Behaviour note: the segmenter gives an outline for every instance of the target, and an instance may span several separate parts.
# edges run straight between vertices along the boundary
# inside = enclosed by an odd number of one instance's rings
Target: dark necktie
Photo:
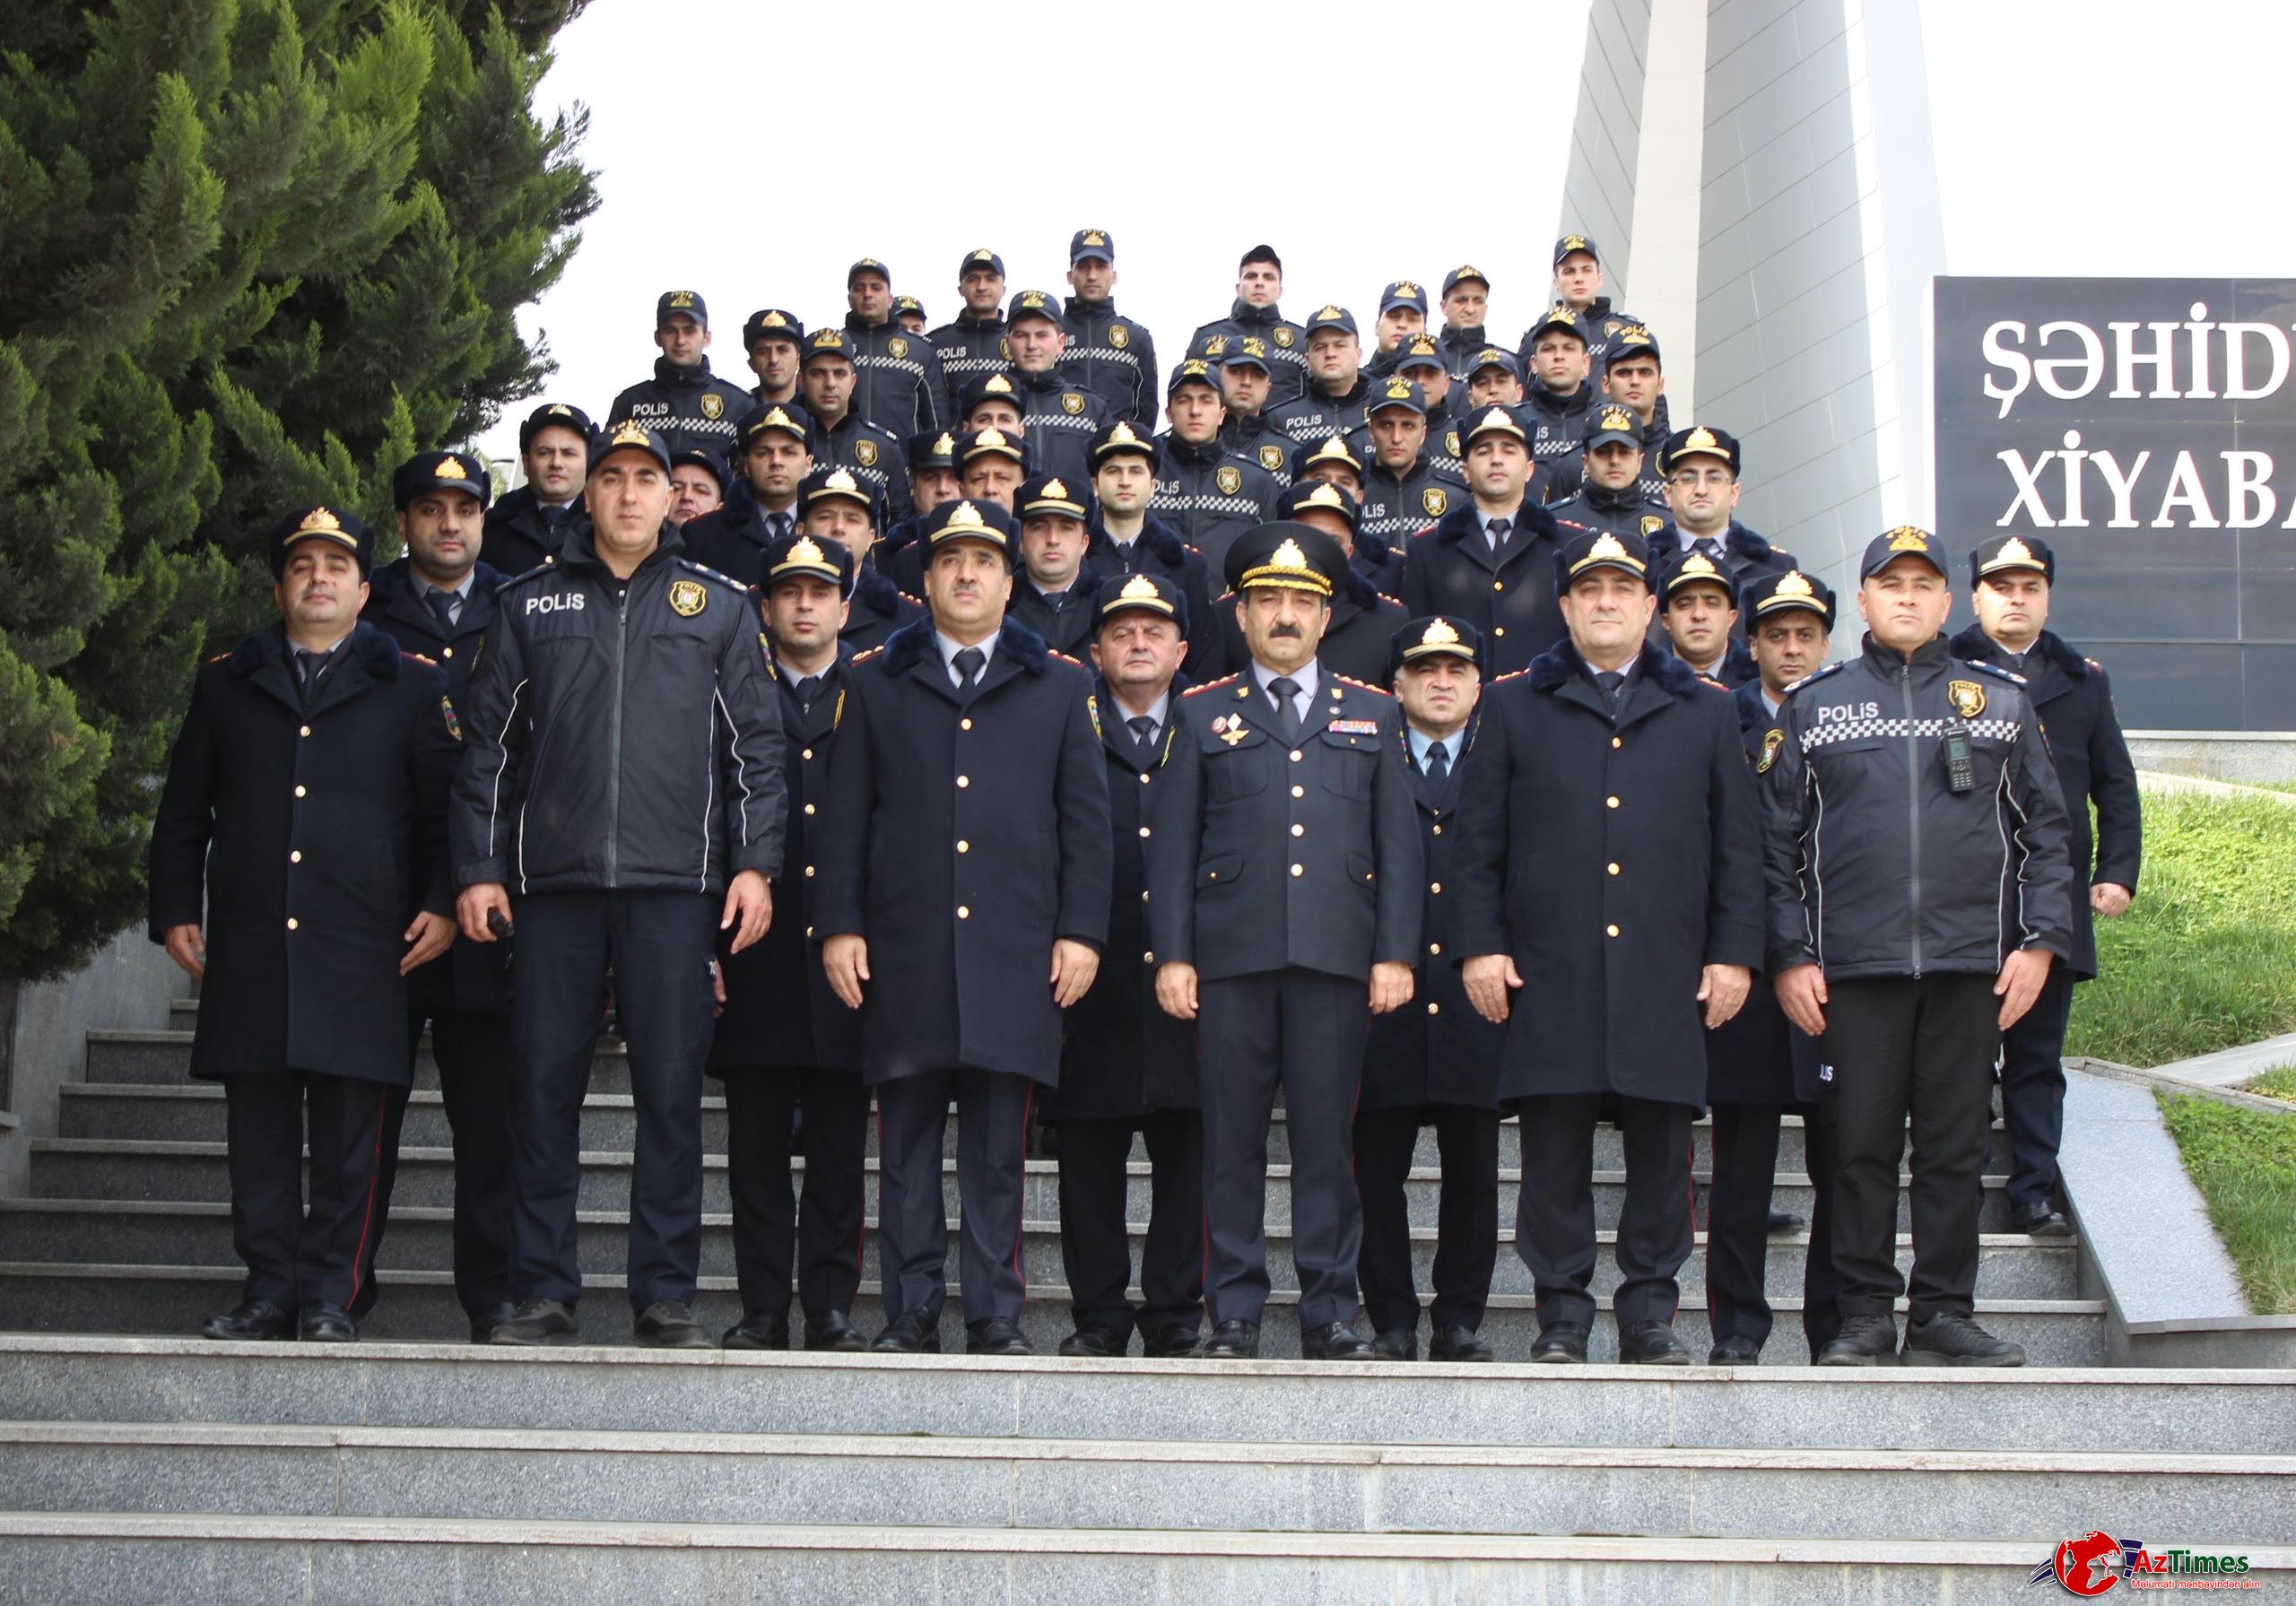
[[[1295,742],[1300,726],[1296,700],[1300,689],[1296,681],[1287,676],[1275,678],[1269,683],[1269,690],[1274,699],[1281,730],[1287,742]]]
[[[794,517],[787,511],[769,513],[767,517],[770,541],[779,541],[788,536],[792,532],[794,525]]]
[[[296,648],[295,655],[302,702],[308,707],[314,699],[320,676],[328,661],[328,655]]]
[[[1618,708],[1621,690],[1625,677],[1622,671],[1599,672],[1594,678],[1604,693],[1611,711],[1615,715]]]
[[[795,696],[800,704],[801,711],[809,714],[813,701],[819,692],[821,684],[821,676],[817,674],[802,677],[795,687]]]
[[[425,592],[425,601],[438,620],[442,636],[451,637],[454,629],[456,607],[460,599],[457,593],[432,588]]]
[[[1448,778],[1449,761],[1446,742],[1439,741],[1431,745],[1426,755],[1424,768],[1425,776],[1431,783],[1439,786]]]
[[[986,654],[981,648],[969,647],[961,649],[953,655],[953,664],[960,677],[961,690],[969,692],[976,687],[978,676],[986,662]]]
[[[1720,543],[1710,537],[1700,537],[1693,542],[1692,550],[1695,552],[1705,556],[1718,566],[1725,560],[1726,554]]]
[[[1512,519],[1501,517],[1490,520],[1487,526],[1487,532],[1494,554],[1503,550],[1511,534],[1513,524]]]
[[[1143,715],[1133,716],[1126,721],[1127,726],[1133,734],[1137,746],[1143,753],[1152,752],[1156,725],[1152,716]]]

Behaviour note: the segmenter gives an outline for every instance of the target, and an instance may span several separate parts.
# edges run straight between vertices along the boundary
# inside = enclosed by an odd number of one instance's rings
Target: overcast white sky
[[[751,0],[600,0],[561,36],[542,104],[586,103],[603,203],[563,280],[524,320],[545,334],[561,368],[547,394],[597,410],[650,369],[653,299],[669,287],[700,291],[713,312],[712,367],[747,386],[738,329],[754,307],[785,305],[811,325],[843,317],[843,270],[861,255],[880,257],[936,324],[953,315],[959,256],[985,244],[1005,256],[1012,287],[1065,291],[1065,241],[1079,226],[1108,229],[1118,243],[1118,307],[1152,329],[1167,368],[1197,323],[1225,314],[1241,250],[1265,239],[1283,256],[1292,315],[1337,299],[1366,319],[1379,284],[1472,259],[1494,277],[1490,326],[1509,343],[1546,298],[1588,0],[1427,12],[1413,39],[1395,7],[1263,0],[1250,7],[1180,0],[1159,6],[761,5]],[[1926,0],[1922,12],[1949,272],[1959,273],[2130,275],[2274,274],[2296,266],[2296,226],[2266,171],[2285,138],[2285,91],[2268,77],[2296,51],[2296,9],[2247,3],[2184,22],[2119,0]],[[513,449],[515,418],[485,438],[491,451]]]

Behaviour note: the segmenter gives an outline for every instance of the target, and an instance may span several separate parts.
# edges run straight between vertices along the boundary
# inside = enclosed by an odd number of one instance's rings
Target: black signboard
[[[2110,669],[2122,721],[2130,728],[2280,730],[2296,728],[2296,280],[2145,280],[1940,277],[1934,282],[1935,487],[1939,532],[1958,552],[1997,534],[2041,534],[2058,554],[2050,627]]]

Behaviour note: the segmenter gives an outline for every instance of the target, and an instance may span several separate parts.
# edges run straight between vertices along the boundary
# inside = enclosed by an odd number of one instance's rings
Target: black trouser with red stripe
[[[248,1269],[243,1298],[287,1307],[322,1303],[350,1309],[366,1294],[387,1206],[378,1179],[390,1104],[404,1098],[404,1089],[373,1081],[284,1072],[226,1078],[228,1161],[235,1248]],[[308,1121],[309,1202],[306,1206],[302,1159]]]
[[[808,1324],[816,1327],[829,1312],[849,1317],[860,1280],[869,1094],[856,1068],[727,1066],[721,1072],[728,1119],[728,1160],[735,1268],[744,1315],[785,1324],[791,1300],[793,1250],[799,1301]],[[793,1186],[791,1169],[793,1118],[802,1106],[803,1194]]]
[[[1416,1333],[1420,1318],[1407,1208],[1407,1183],[1423,1117],[1435,1130],[1441,1169],[1436,1248],[1431,1276],[1435,1298],[1429,1313],[1435,1333],[1455,1327],[1477,1330],[1484,1315],[1497,1254],[1498,1148],[1501,1115],[1495,1109],[1438,1104],[1358,1111],[1353,1133],[1357,1181],[1361,1194],[1363,1231],[1359,1269],[1364,1303],[1377,1333]]]
[[[1519,1101],[1522,1173],[1517,1219],[1517,1250],[1532,1273],[1541,1327],[1561,1322],[1591,1327],[1597,1305],[1590,1289],[1598,1242],[1592,1185],[1593,1138],[1605,1094],[1576,1093],[1526,1098]],[[1622,1333],[1645,1321],[1673,1322],[1679,1307],[1677,1272],[1694,1247],[1694,1227],[1691,1203],[1692,1107],[1670,1102],[1621,1096],[1617,1109],[1626,1168],[1625,1196],[1618,1225],[1614,1257],[1621,1277],[1613,1299],[1614,1315]]]
[[[1028,1114],[1036,1084],[1018,1074],[972,1070],[918,1072],[877,1084],[880,1161],[880,1273],[888,1320],[915,1310],[937,1323],[946,1296],[947,1206],[943,1186],[945,1127],[952,1098],[959,1116],[956,1165],[961,1210],[960,1276],[964,1319],[968,1326],[998,1317],[1018,1322],[1027,1289],[1021,1259]]]

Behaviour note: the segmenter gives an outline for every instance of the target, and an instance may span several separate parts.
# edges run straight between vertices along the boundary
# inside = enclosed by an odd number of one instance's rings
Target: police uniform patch
[[[700,408],[704,419],[715,421],[722,417],[725,408],[723,397],[715,392],[705,392],[700,399]]]
[[[1239,490],[1241,483],[1240,471],[1231,464],[1216,468],[1214,479],[1219,490],[1224,495],[1233,495]]]
[[[1622,326],[1621,321],[1614,319],[1605,321],[1604,332],[1607,334],[1616,334]]]
[[[1665,520],[1663,517],[1655,515],[1644,515],[1639,523],[1639,532],[1644,537],[1648,537],[1665,527]]]
[[[1447,512],[1448,504],[1448,493],[1441,489],[1431,487],[1422,490],[1422,508],[1429,516],[1440,517]]]
[[[879,456],[877,443],[863,438],[855,442],[854,450],[856,460],[864,468],[875,467]]]
[[[1283,461],[1283,453],[1281,448],[1273,445],[1263,445],[1257,448],[1257,457],[1262,467],[1272,473],[1279,470]]]
[[[887,348],[889,354],[896,359],[904,358],[908,355],[909,344],[905,338],[895,336],[888,340]]]
[[[1765,773],[1773,767],[1786,739],[1786,735],[1782,729],[1773,728],[1765,733],[1761,754],[1755,765],[1756,774]]]
[[[701,582],[689,579],[679,579],[672,581],[667,591],[667,599],[673,611],[683,617],[693,617],[702,612],[707,605],[707,590]]]
[[[458,742],[463,737],[463,732],[456,711],[449,698],[441,696],[440,704],[445,725],[450,736]]]
[[[1088,694],[1087,700],[1087,710],[1095,739],[1101,739],[1103,733],[1095,695]]]
[[[998,343],[999,353],[1002,358],[1009,362],[1012,355],[1008,338],[1000,337]]]
[[[1975,719],[1987,707],[1987,694],[1980,685],[1972,681],[1956,680],[1948,682],[1947,694],[1949,703],[1963,720]]]
[[[1120,323],[1111,324],[1109,334],[1109,344],[1121,351],[1129,345],[1130,334],[1127,326]]]
[[[1060,399],[1063,410],[1071,416],[1080,415],[1083,412],[1086,404],[1083,395],[1074,392],[1064,392]]]
[[[1273,332],[1273,339],[1279,347],[1289,349],[1294,343],[1292,333],[1289,327],[1278,326]]]
[[[1445,437],[1445,448],[1448,455],[1455,458],[1461,456],[1460,439],[1458,432],[1455,430],[1448,431]]]

